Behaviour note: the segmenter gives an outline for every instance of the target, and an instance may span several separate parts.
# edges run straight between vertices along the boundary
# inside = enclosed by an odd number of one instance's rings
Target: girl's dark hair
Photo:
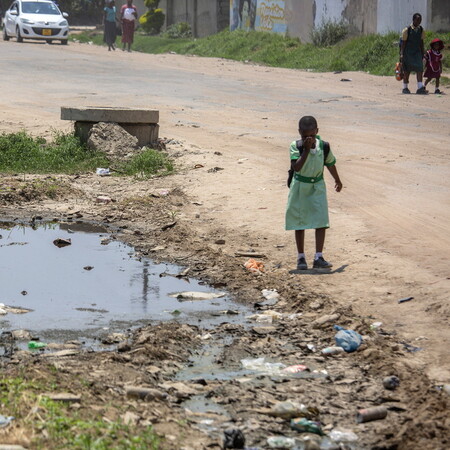
[[[413,20],[417,18],[418,18],[422,19],[422,15],[419,13],[415,13],[413,16]]]
[[[318,128],[318,125],[316,119],[312,116],[304,116],[300,119],[299,124],[299,130],[307,131],[312,130]]]

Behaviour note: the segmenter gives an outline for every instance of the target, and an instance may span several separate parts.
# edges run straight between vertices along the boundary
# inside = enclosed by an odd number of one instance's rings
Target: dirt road
[[[263,67],[222,60],[172,55],[157,56],[122,52],[109,53],[95,46],[73,44],[66,48],[35,43],[1,42],[2,61],[1,131],[12,131],[24,128],[37,135],[48,134],[53,129],[69,130],[71,124],[58,120],[61,105],[89,105],[151,107],[161,110],[161,136],[171,137],[208,152],[192,158],[192,162],[226,169],[213,175],[203,170],[178,176],[180,184],[203,204],[201,226],[208,230],[211,220],[231,242],[235,228],[267,238],[264,250],[288,272],[295,267],[295,251],[291,234],[283,231],[286,168],[288,164],[287,146],[296,136],[297,118],[306,113],[318,117],[321,135],[331,143],[345,187],[341,194],[331,191],[332,180],[328,178],[331,225],[326,244],[326,255],[338,269],[325,277],[310,273],[296,276],[306,288],[331,295],[336,301],[354,305],[361,314],[370,315],[412,340],[418,339],[425,350],[416,356],[430,376],[440,382],[450,381],[449,332],[448,326],[450,274],[447,255],[450,249],[448,226],[450,220],[448,134],[450,96],[401,96],[400,85],[391,77],[377,77],[361,73],[323,74]],[[414,301],[399,305],[397,299],[414,295]],[[313,241],[308,237],[308,258],[313,256]],[[235,247],[246,243],[235,242],[224,250],[232,253]],[[275,244],[286,245],[282,251],[273,249]]]
[[[227,371],[239,366],[240,358],[263,355],[297,364],[299,360],[326,368],[331,374],[328,381],[311,380],[306,388],[292,380],[281,384],[273,380],[206,383],[205,391],[225,408],[254,444],[265,441],[267,426],[275,433],[290,433],[282,422],[264,421],[255,409],[301,394],[303,403],[320,405],[323,423],[353,427],[355,408],[384,403],[391,407],[390,420],[358,427],[362,448],[412,448],[447,448],[445,402],[433,385],[450,382],[449,279],[448,265],[450,204],[449,158],[447,154],[450,96],[403,96],[394,77],[376,77],[361,73],[325,74],[262,67],[230,61],[192,57],[115,52],[84,44],[74,44],[64,47],[35,43],[0,42],[2,89],[0,100],[0,133],[25,129],[35,135],[50,136],[53,129],[69,131],[72,125],[59,120],[60,106],[122,106],[160,109],[161,136],[173,139],[167,148],[179,169],[174,176],[143,182],[86,175],[62,178],[67,189],[63,201],[44,199],[29,192],[24,199],[0,197],[7,216],[27,218],[41,211],[48,217],[70,217],[77,210],[87,219],[126,225],[130,232],[124,238],[153,257],[191,265],[193,274],[226,286],[239,299],[249,304],[259,299],[261,288],[276,288],[282,294],[279,310],[302,313],[294,321],[279,324],[266,336],[224,324],[212,333],[222,352],[215,362]],[[140,402],[127,403],[121,394],[127,382],[157,385],[172,395],[174,387],[167,387],[201,332],[194,328],[169,326],[142,331],[133,338],[131,352],[88,354],[57,362],[55,375],[43,359],[40,365],[23,351],[8,369],[15,376],[14,368],[29,363],[28,377],[57,378],[58,388],[83,391],[83,413],[115,418],[126,407],[138,413],[140,426],[150,423],[169,443],[165,448],[180,448],[179,441],[185,439],[185,448],[205,448],[213,438],[199,433],[195,427],[173,429],[177,416],[180,422],[187,414],[175,396],[170,406],[157,404],[157,415]],[[306,113],[318,117],[321,137],[330,141],[344,185],[342,193],[332,191],[332,181],[327,174],[331,223],[324,256],[334,263],[334,270],[324,275],[313,270],[298,274],[292,233],[283,231],[289,144],[296,136],[298,118]],[[332,312],[342,322],[369,334],[363,350],[342,359],[324,360],[305,344],[328,346],[334,335],[330,322],[317,326],[311,323]],[[244,249],[265,253],[266,275],[252,278],[234,252]],[[391,396],[380,388],[380,377],[397,373],[403,388]],[[168,188],[171,193],[167,198],[145,199],[150,190]],[[118,201],[113,206],[95,204],[95,197],[102,192]],[[22,177],[2,177],[2,185],[21,187]],[[25,422],[19,438],[7,442],[28,443],[31,439]],[[170,217],[176,217],[177,225],[164,234],[160,230]],[[312,260],[314,245],[312,233],[307,234],[307,257]],[[368,325],[379,320],[385,333],[375,335]],[[108,401],[117,404],[116,412],[106,407],[103,385],[108,387]],[[86,376],[90,381],[73,385],[74,375]],[[220,344],[231,333],[235,337],[231,347]],[[414,296],[411,302],[398,304],[398,298]],[[179,343],[184,341],[185,351],[177,355]],[[413,350],[419,346],[422,351],[408,353],[402,344]],[[192,382],[189,396],[200,387]],[[150,252],[155,245],[165,250]]]

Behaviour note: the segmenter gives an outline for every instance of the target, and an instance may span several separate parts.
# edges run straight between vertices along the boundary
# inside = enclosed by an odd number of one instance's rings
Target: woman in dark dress
[[[115,50],[115,43],[117,34],[116,21],[116,9],[114,0],[109,0],[106,7],[104,9],[104,41],[108,46],[108,51]]]

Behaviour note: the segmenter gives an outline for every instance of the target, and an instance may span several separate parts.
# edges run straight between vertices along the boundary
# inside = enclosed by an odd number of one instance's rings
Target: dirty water
[[[163,275],[180,273],[183,268],[169,264],[156,264],[147,258],[138,257],[134,249],[120,241],[104,228],[86,223],[44,223],[37,226],[0,223],[0,303],[13,307],[21,307],[32,311],[22,314],[9,313],[0,317],[1,331],[25,329],[45,340],[60,342],[76,339],[97,339],[100,333],[123,332],[132,327],[154,322],[175,320],[208,329],[222,322],[242,323],[249,309],[233,301],[227,296],[210,300],[180,302],[177,298],[169,297],[177,291],[219,292],[197,280]],[[59,247],[54,244],[56,239],[72,241],[70,245]],[[233,310],[236,314],[224,316],[227,310]]]

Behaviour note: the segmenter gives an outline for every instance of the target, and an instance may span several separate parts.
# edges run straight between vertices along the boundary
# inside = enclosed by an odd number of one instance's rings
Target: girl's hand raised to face
[[[306,151],[309,151],[310,149],[315,147],[315,137],[309,136],[310,137],[306,137],[303,141],[303,146]]]

